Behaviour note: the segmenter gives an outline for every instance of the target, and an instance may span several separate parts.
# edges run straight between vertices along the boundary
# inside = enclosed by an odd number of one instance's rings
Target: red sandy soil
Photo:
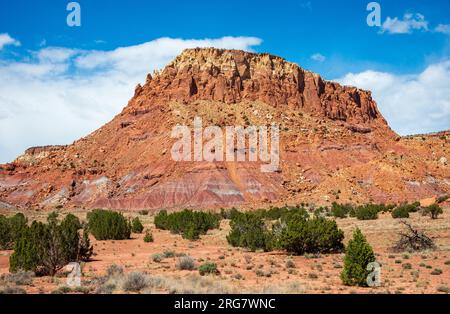
[[[368,221],[361,221],[351,218],[337,220],[339,227],[344,230],[346,243],[356,227],[360,227],[375,251],[377,260],[382,266],[380,287],[372,288],[349,287],[342,284],[339,276],[343,265],[343,254],[335,254],[315,256],[297,256],[291,257],[296,266],[290,271],[286,266],[286,262],[289,257],[283,252],[272,252],[268,253],[250,252],[229,246],[225,238],[229,230],[229,221],[222,221],[220,229],[211,231],[199,240],[194,242],[182,239],[180,235],[155,229],[150,216],[139,216],[146,227],[152,229],[155,242],[146,244],[143,240],[143,234],[133,234],[131,240],[117,241],[93,241],[95,257],[83,267],[83,285],[90,286],[89,282],[98,277],[105,275],[107,267],[113,264],[122,265],[126,273],[134,271],[145,272],[151,275],[170,279],[173,286],[150,291],[159,293],[191,291],[197,292],[193,282],[204,280],[201,292],[243,292],[258,293],[263,292],[286,293],[414,293],[440,293],[437,288],[450,287],[450,208],[446,208],[437,221],[414,213],[408,221],[433,238],[438,250],[415,253],[392,253],[390,249],[398,237],[398,232],[403,229],[398,220],[394,220],[389,214],[382,214],[378,220]],[[179,257],[165,258],[159,263],[153,261],[151,255],[170,251],[187,254],[196,260],[196,265],[209,261],[216,262],[221,275],[198,278],[197,271],[180,271],[176,266]],[[55,278],[46,277],[34,279],[33,285],[24,287],[28,293],[50,293],[59,287],[65,285],[66,279],[63,274]],[[8,273],[8,255],[12,252],[0,252],[0,273]],[[269,278],[255,275],[258,269],[271,274]],[[443,274],[437,275],[431,274],[434,269],[441,269]],[[76,213],[82,218],[84,213]]]

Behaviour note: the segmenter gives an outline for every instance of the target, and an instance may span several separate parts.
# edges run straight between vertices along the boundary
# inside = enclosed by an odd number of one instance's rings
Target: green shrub
[[[443,212],[442,208],[438,205],[436,204],[434,204],[428,207],[424,208],[423,213],[423,215],[428,215],[433,219],[437,219],[439,215],[443,213]]]
[[[131,231],[134,233],[139,233],[139,234],[143,232],[144,228],[144,227],[141,222],[139,218],[137,217],[132,220],[131,229]]]
[[[220,214],[221,218],[224,219],[228,219],[232,220],[235,216],[236,215],[240,214],[240,212],[235,208],[233,208],[226,210],[222,208],[221,207]]]
[[[445,195],[443,196],[442,196],[437,199],[437,203],[439,204],[444,202],[448,200],[450,197],[450,195]]]
[[[8,218],[0,214],[0,250],[9,250],[13,248],[15,243],[21,236],[24,231],[27,227],[27,220],[22,213],[20,213]]]
[[[333,202],[332,205],[331,210],[331,214],[333,217],[340,218],[346,218],[352,210],[353,209],[351,205],[338,204],[335,202]]]
[[[88,226],[89,230],[97,240],[121,240],[130,238],[131,231],[131,227],[129,223],[122,214],[117,212],[97,209],[87,214]]]
[[[253,213],[241,213],[234,216],[234,217],[230,224],[231,228],[230,232],[227,238],[228,243],[235,247],[243,247],[254,251],[258,249],[262,249],[269,252],[271,248],[272,237],[270,233],[267,229],[263,220],[257,215]]]
[[[152,232],[149,230],[147,230],[145,235],[144,238],[144,242],[147,243],[154,242],[154,240]]]
[[[338,229],[336,222],[322,217],[317,217],[310,219],[305,219],[301,216],[293,216],[287,221],[282,226],[278,236],[277,244],[279,247],[287,250],[287,252],[301,255],[307,253],[327,253],[338,252],[342,250],[343,246],[342,242],[344,235],[342,231]]]
[[[378,219],[378,212],[383,211],[385,207],[382,205],[367,204],[367,205],[357,207],[355,210],[355,217],[359,220],[374,220]]]
[[[90,243],[88,227],[84,227],[83,230],[83,234],[81,238],[79,243],[79,247],[78,260],[86,262],[90,260],[90,258],[93,254],[93,247]]]
[[[87,233],[84,233],[83,238],[80,239],[79,231],[81,225],[77,217],[71,214],[67,215],[63,221],[59,223],[57,214],[53,213],[48,216],[46,224],[34,221],[31,226],[23,231],[21,236],[16,242],[14,248],[14,252],[10,257],[10,272],[16,272],[20,270],[29,271],[44,275],[53,275],[59,270],[70,262],[89,259],[92,254],[92,246],[90,246]]]
[[[393,210],[391,214],[394,219],[403,218],[409,218],[409,211],[408,206],[406,206],[402,205],[402,206],[397,207]]]
[[[346,254],[344,258],[344,268],[341,274],[342,282],[346,285],[355,286],[367,286],[367,278],[370,273],[367,269],[368,264],[375,261],[375,256],[371,247],[362,233],[360,229],[356,229],[353,235],[353,239],[350,240],[346,249]]]
[[[183,238],[191,240],[197,240],[202,235],[206,234],[208,230],[218,228],[220,222],[219,215],[203,212],[194,212],[194,211],[186,209],[182,211],[169,214],[164,210],[159,212],[155,217],[154,221],[156,228],[164,230],[169,230],[173,233],[178,234],[182,234]]]
[[[198,269],[201,276],[207,275],[210,274],[214,274],[212,275],[218,274],[217,264],[208,262],[203,264],[198,268]]]
[[[160,263],[163,259],[164,258],[162,254],[156,253],[151,256],[151,257],[154,262]]]

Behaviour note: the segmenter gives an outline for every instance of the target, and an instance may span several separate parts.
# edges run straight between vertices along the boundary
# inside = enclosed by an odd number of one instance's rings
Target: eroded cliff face
[[[120,114],[96,131],[68,146],[52,146],[29,149],[13,163],[0,166],[0,204],[10,204],[15,206],[53,208],[58,205],[69,207],[132,209],[152,209],[194,207],[200,209],[235,206],[252,207],[304,203],[328,204],[332,202],[395,202],[416,200],[450,192],[449,133],[417,138],[401,138],[391,130],[378,110],[370,92],[325,81],[318,75],[305,70],[276,56],[210,48],[212,49],[187,49],[161,71],[148,76],[145,84],[136,86],[135,95]],[[202,118],[204,126],[267,125],[274,123],[280,126],[280,172],[262,173],[258,162],[174,162],[169,152],[175,140],[171,138],[171,130],[176,124],[191,125],[195,116]]]
[[[138,86],[136,92],[138,107],[145,107],[155,103],[166,103],[173,100],[188,103],[196,100],[215,101],[227,104],[233,104],[245,101],[260,101],[271,105],[282,110],[286,107],[308,113],[312,113],[335,120],[340,120],[355,123],[369,123],[375,121],[386,126],[386,122],[379,112],[370,92],[351,87],[343,87],[336,83],[324,81],[319,75],[302,69],[297,65],[275,56],[267,54],[257,54],[235,50],[201,49],[187,49],[180,55],[161,72],[152,77],[148,77],[147,83],[144,87]]]

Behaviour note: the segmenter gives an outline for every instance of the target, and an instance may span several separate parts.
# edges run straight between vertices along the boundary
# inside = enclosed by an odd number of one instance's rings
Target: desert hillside
[[[126,209],[150,209],[196,207],[201,209],[237,206],[254,209],[259,206],[308,203],[328,206],[331,202],[363,204],[368,202],[394,203],[424,199],[450,193],[449,131],[437,134],[401,137],[392,131],[378,109],[370,92],[324,80],[318,75],[276,56],[240,51],[209,49],[187,49],[162,70],[147,76],[146,84],[136,86],[135,94],[124,109],[114,119],[91,134],[67,146],[53,146],[30,148],[13,162],[0,167],[0,207],[37,208],[72,207]],[[273,173],[262,173],[258,162],[176,162],[172,160],[170,152],[175,139],[171,138],[171,130],[177,124],[192,125],[194,117],[201,117],[204,126],[265,125],[277,124],[280,128],[280,170]]]

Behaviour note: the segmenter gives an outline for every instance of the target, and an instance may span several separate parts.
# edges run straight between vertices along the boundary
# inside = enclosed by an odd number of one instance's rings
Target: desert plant
[[[450,197],[450,195],[442,195],[444,196],[440,196],[437,200],[436,202],[439,204],[444,202],[447,201]]]
[[[257,249],[262,249],[269,252],[271,249],[272,236],[266,227],[263,220],[255,214],[251,213],[241,213],[234,216],[230,223],[231,227],[230,233],[228,234],[227,239],[228,243],[235,247],[244,247],[254,251]]]
[[[78,231],[81,227],[79,219],[69,213],[61,223],[58,220],[58,215],[52,212],[47,219],[47,223],[38,222],[34,221],[31,226],[23,231],[21,236],[16,242],[14,248],[14,252],[10,257],[10,272],[16,272],[20,270],[32,271],[38,274],[49,275],[53,275],[70,262],[84,260],[88,259],[92,253],[92,248],[83,236],[81,240]]]
[[[108,278],[109,277],[118,277],[122,276],[124,272],[123,267],[115,264],[110,264],[112,265],[108,266],[107,270],[106,270]]]
[[[131,227],[131,231],[134,233],[139,233],[139,234],[143,232],[144,228],[144,227],[141,222],[139,218],[140,217],[136,217],[132,220]]]
[[[294,262],[291,258],[290,258],[286,260],[286,268],[295,268],[296,266]]]
[[[338,204],[335,202],[332,203],[331,212],[330,212],[333,217],[340,218],[346,218],[351,211],[352,210],[352,206],[350,205]]]
[[[203,276],[209,274],[214,274],[212,275],[218,274],[217,264],[208,262],[203,264],[198,268],[198,269],[201,276]]]
[[[152,257],[151,257],[154,262],[160,263],[163,259],[164,258],[161,254],[155,253],[157,254],[153,254]]]
[[[12,283],[12,284],[21,286],[26,285],[30,285],[33,283],[33,279],[35,276],[34,272],[28,271],[19,271],[16,273],[2,274],[0,277],[0,281],[2,281],[8,283]]]
[[[360,229],[356,229],[353,235],[353,239],[350,240],[345,251],[346,253],[344,259],[344,267],[341,276],[342,281],[345,285],[356,286],[367,286],[367,279],[370,272],[367,268],[368,264],[375,261],[375,256],[371,247],[362,233]]]
[[[194,270],[195,268],[195,262],[193,258],[189,256],[183,256],[178,260],[177,267],[180,270]]]
[[[220,221],[220,216],[216,214],[203,212],[194,212],[194,211],[186,209],[182,211],[169,214],[164,210],[159,212],[155,217],[154,221],[156,228],[164,230],[169,230],[173,233],[178,234],[182,234],[183,238],[191,240],[197,240],[202,235],[206,234],[208,230],[218,228]]]
[[[317,217],[310,219],[305,219],[300,216],[295,216],[286,221],[284,227],[282,227],[276,243],[279,247],[287,250],[287,252],[301,255],[307,253],[325,253],[338,252],[343,249],[343,244],[342,242],[344,235],[342,231],[338,229],[336,222],[322,217]]]
[[[80,240],[79,244],[78,255],[77,260],[86,262],[90,260],[90,258],[93,254],[93,247],[90,243],[89,234],[87,227],[83,227],[83,234]]]
[[[131,226],[121,213],[110,211],[97,209],[87,214],[88,226],[89,230],[92,234],[97,240],[118,240],[129,239],[131,231]]]
[[[407,206],[398,206],[400,207],[396,207],[391,213],[391,214],[394,219],[403,218],[409,218],[409,210]]]
[[[26,294],[26,290],[20,287],[14,286],[6,286],[0,288],[0,294],[10,295],[19,294]]]
[[[144,242],[147,243],[154,242],[153,234],[152,233],[150,230],[147,230],[144,237]]]
[[[435,249],[435,245],[432,239],[430,238],[422,232],[412,227],[412,225],[404,221],[400,222],[407,228],[407,232],[400,232],[400,239],[396,243],[392,249],[396,252],[402,252],[407,251],[411,252],[428,250],[431,249]]]
[[[9,218],[2,215],[0,215],[0,249],[4,250],[8,250],[13,248],[15,243],[20,237],[24,231],[27,227],[27,220],[22,213],[19,213]]]
[[[378,218],[378,212],[382,211],[384,210],[384,206],[380,205],[368,204],[366,205],[357,207],[355,210],[355,217],[359,220],[374,220]]]
[[[423,213],[424,215],[428,215],[433,219],[437,219],[439,215],[443,213],[443,211],[441,207],[437,204],[433,204],[433,205],[427,207],[423,209]]]
[[[124,281],[122,287],[124,291],[133,292],[140,292],[140,291],[148,286],[147,278],[145,274],[138,272],[131,272],[126,276]]]

